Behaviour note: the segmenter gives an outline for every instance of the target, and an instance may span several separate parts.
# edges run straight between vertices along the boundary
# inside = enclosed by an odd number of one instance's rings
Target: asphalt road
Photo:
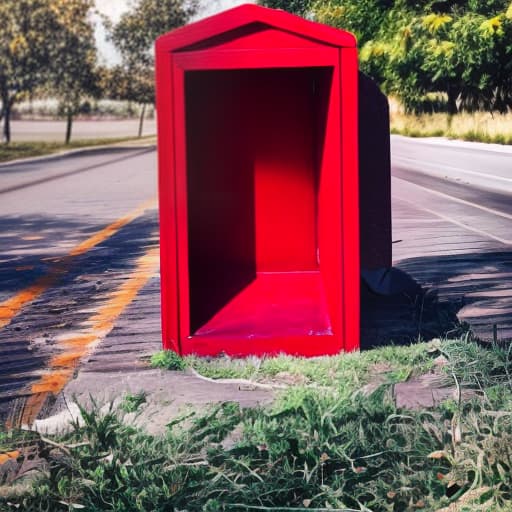
[[[3,263],[16,259],[21,264],[31,256],[55,256],[62,255],[90,234],[113,221],[146,200],[157,197],[155,152],[153,148],[140,148],[128,149],[118,148],[23,163],[0,165],[0,258]],[[0,296],[14,290],[5,290],[5,281],[0,281]]]
[[[156,152],[154,147],[103,149],[69,156],[0,166],[0,416],[14,396],[19,402],[19,415],[36,415],[49,392],[58,391],[72,376],[75,363],[97,343],[112,331],[135,298],[149,286],[152,291],[150,300],[139,306],[136,319],[131,319],[130,333],[145,332],[144,342],[159,340],[158,295],[158,236]],[[29,402],[35,392],[43,399],[37,405]],[[27,400],[35,413],[26,412]],[[148,315],[146,307],[157,315]],[[129,364],[135,369],[134,357]]]
[[[78,120],[74,121],[72,131],[72,139],[92,139],[107,138],[136,137],[138,133],[139,122],[138,119],[129,119],[127,120]],[[35,141],[58,142],[63,142],[65,137],[66,127],[66,121],[20,121],[12,121],[11,128],[13,142]],[[146,119],[143,128],[143,135],[154,135],[156,132],[156,121],[153,119]]]
[[[418,205],[431,209],[438,209],[440,213],[456,222],[464,224],[468,230],[478,231],[489,238],[510,245],[512,240],[512,148],[501,148],[491,145],[479,145],[459,143],[442,144],[400,137],[392,137],[393,184],[395,195],[409,198]]]
[[[493,325],[497,326],[499,339],[512,339],[512,148],[504,146],[405,138],[394,136],[392,140],[392,177],[394,257],[395,264],[417,279],[420,283],[437,293],[441,301],[450,303],[460,321],[467,321],[482,339],[493,338]]]

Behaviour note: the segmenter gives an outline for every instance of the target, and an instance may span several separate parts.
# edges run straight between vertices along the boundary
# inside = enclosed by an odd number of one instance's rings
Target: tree
[[[504,111],[512,105],[512,93],[510,75],[503,71],[511,69],[511,23],[501,14],[489,19],[479,13],[454,11],[451,15],[438,13],[423,15],[410,14],[402,18],[401,23],[395,27],[392,36],[388,35],[364,45],[361,54],[362,65],[366,72],[370,71],[382,84],[387,91],[401,98],[406,108],[412,111],[421,110],[422,103],[428,93],[443,93],[446,99],[445,108],[452,115],[461,109],[470,110],[482,109]]]
[[[58,39],[51,47],[51,76],[49,82],[53,93],[60,99],[60,108],[67,118],[65,142],[69,144],[71,137],[73,117],[78,112],[83,96],[97,96],[99,92],[99,81],[96,69],[96,51],[94,33],[90,20],[91,11],[94,6],[94,0],[57,0],[54,4],[57,21],[61,27]]]
[[[311,13],[314,0],[260,0],[257,2],[261,5],[272,8],[277,9],[285,10],[292,13],[300,16],[307,17]]]
[[[471,110],[478,109],[505,111],[512,106],[512,9],[509,5],[510,0],[432,0],[428,2],[416,0],[332,0],[328,3],[319,0],[312,5],[314,17],[319,21],[354,32],[359,40],[361,69],[380,83],[384,90],[400,98],[408,110],[417,111],[422,109],[428,95],[435,94],[445,98],[445,109],[452,114],[461,109]]]
[[[191,0],[187,3],[182,0],[138,0],[131,11],[123,15],[116,25],[110,27],[111,39],[122,55],[122,66],[112,72],[121,80],[116,87],[111,88],[116,98],[138,102],[141,106],[141,113],[139,125],[139,136],[141,136],[145,110],[147,103],[154,102],[154,86],[153,81],[154,69],[153,45],[156,38],[162,34],[187,23],[193,15],[197,12],[198,4],[196,0]]]
[[[3,140],[9,144],[11,137],[10,122],[13,105],[36,87],[47,79],[50,62],[49,44],[59,28],[49,0],[1,0],[0,5],[0,97],[2,104],[0,119],[3,119]]]
[[[100,72],[100,88],[108,98],[138,103],[142,105],[139,122],[138,137],[142,135],[144,118],[146,105],[155,102],[155,94],[153,72],[144,72],[146,68],[138,69],[133,68],[129,70],[123,66],[116,66],[112,68],[103,68]]]
[[[10,122],[12,107],[16,102],[32,93],[36,88],[40,89],[43,84],[51,85],[51,92],[59,97],[68,117],[67,143],[70,137],[72,116],[82,93],[92,93],[94,80],[93,68],[96,60],[93,32],[89,19],[89,14],[94,4],[94,0],[1,0],[0,5],[0,67],[0,97],[2,104],[0,118],[4,120],[3,137],[7,143],[11,140]]]
[[[317,0],[313,5],[313,9],[315,20],[342,29],[352,32],[356,37],[360,47],[368,41],[373,40],[385,22],[386,15],[393,6],[393,0],[346,0],[325,2],[324,0]]]

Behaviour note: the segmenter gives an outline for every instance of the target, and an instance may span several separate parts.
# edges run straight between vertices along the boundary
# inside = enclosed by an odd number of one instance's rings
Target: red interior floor
[[[328,336],[333,334],[330,321],[320,271],[307,271],[305,272],[292,272],[258,273],[256,279],[237,295],[210,320],[195,332],[194,337],[234,338],[239,339],[292,337],[303,336]]]

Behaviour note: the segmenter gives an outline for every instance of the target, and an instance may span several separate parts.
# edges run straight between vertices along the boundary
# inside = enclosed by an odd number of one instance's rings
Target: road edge
[[[435,146],[440,146],[478,150],[508,154],[512,154],[512,145],[471,141],[467,141],[459,139],[451,139],[444,137],[414,137],[397,134],[391,134],[391,139],[404,139],[426,145]]]

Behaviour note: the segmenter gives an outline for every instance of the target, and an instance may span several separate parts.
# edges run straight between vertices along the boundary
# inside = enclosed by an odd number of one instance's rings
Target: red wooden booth
[[[289,353],[311,356],[355,349],[359,346],[359,275],[357,81],[358,70],[355,38],[351,34],[280,11],[253,5],[244,5],[165,34],[156,41],[163,345],[179,353],[207,355],[223,352],[232,355]]]

